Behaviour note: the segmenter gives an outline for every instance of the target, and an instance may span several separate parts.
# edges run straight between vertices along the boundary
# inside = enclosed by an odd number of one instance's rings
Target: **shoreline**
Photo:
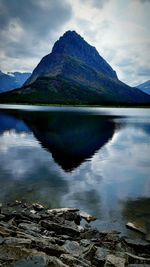
[[[22,203],[21,201],[16,201],[16,202],[0,206],[0,266],[7,267],[29,267],[33,266],[38,267],[64,267],[71,266],[75,267],[79,266],[87,267],[102,266],[106,267],[113,266],[119,267],[150,266],[150,242],[143,240],[142,238],[133,240],[126,237],[120,236],[120,232],[114,231],[102,231],[90,226],[90,222],[95,220],[96,218],[78,209],[72,208],[48,209],[37,203],[31,204]],[[87,221],[83,228],[80,224],[81,219]]]
[[[137,108],[146,109],[150,109],[150,105],[136,105],[138,106],[134,105],[83,105],[67,104],[49,104],[33,103],[35,104],[27,103],[0,103],[0,106],[10,105],[15,106],[29,106],[33,107],[37,106],[42,107],[62,107],[67,108],[65,107],[86,108],[120,108],[118,109],[123,108],[131,108],[135,109]]]

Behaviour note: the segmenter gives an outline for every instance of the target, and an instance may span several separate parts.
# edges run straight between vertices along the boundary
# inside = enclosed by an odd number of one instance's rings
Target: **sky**
[[[0,69],[5,72],[11,71],[32,72],[43,56],[50,53],[55,41],[68,30],[74,30],[82,36],[87,42],[96,47],[101,56],[109,63],[118,74],[118,78],[129,85],[134,86],[144,82],[150,79],[150,57],[149,53],[150,41],[150,21],[149,17],[150,11],[150,0],[0,0]]]

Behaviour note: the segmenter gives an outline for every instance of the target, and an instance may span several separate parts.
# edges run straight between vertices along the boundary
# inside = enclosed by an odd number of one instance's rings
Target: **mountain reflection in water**
[[[102,229],[116,229],[121,231],[125,234],[131,234],[131,231],[127,230],[125,226],[128,221],[134,221],[146,225],[147,232],[149,232],[150,224],[150,154],[149,146],[150,144],[150,109],[105,109],[99,108],[95,109],[81,108],[43,107],[24,107],[20,110],[19,107],[0,109],[0,202],[10,202],[16,199],[32,202],[39,202],[51,208],[62,207],[77,207],[99,218],[93,224]]]
[[[15,111],[11,112],[11,116],[9,115],[9,111],[4,112],[6,118],[0,118],[5,123],[1,123],[0,131],[4,130],[8,128],[18,131],[27,131],[31,130],[36,138],[44,148],[51,152],[55,162],[61,166],[63,170],[70,171],[77,167],[86,160],[91,158],[95,152],[111,139],[114,133],[115,129],[115,123],[112,117],[107,116],[103,116],[91,115],[84,113],[80,113],[52,112],[27,112]],[[7,120],[9,125],[7,127]]]

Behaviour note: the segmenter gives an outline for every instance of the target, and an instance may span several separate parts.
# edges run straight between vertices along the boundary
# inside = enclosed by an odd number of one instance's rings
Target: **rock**
[[[84,219],[89,223],[89,222],[97,220],[96,219],[96,217],[89,214],[85,212],[79,212],[80,217]]]
[[[115,231],[98,231],[98,229],[94,228],[86,228],[84,232],[85,233],[81,233],[81,238],[86,239],[90,239],[94,242],[98,242],[99,243],[104,240],[111,242],[114,241],[112,242],[117,242],[119,238],[119,233],[121,232]]]
[[[43,237],[39,234],[37,235],[39,236],[35,236],[30,234],[23,231],[16,231],[16,236],[17,238],[21,238],[30,239],[32,241],[39,240],[39,239]]]
[[[150,233],[148,233],[147,235],[146,233],[145,240],[150,242]]]
[[[36,211],[34,210],[30,210],[31,215],[32,214],[36,214]]]
[[[40,215],[35,213],[35,214],[30,212],[30,210],[27,212],[24,211],[23,214],[24,215],[28,217],[29,220],[30,218],[30,220],[38,222],[41,218],[41,216]]]
[[[78,209],[72,208],[62,208],[58,209],[53,209],[47,210],[47,212],[50,216],[54,216],[54,214],[56,218],[56,216],[61,217],[68,221],[73,221],[78,225],[80,225],[81,218],[79,214],[78,213]]]
[[[12,207],[10,206],[5,209],[5,218],[0,220],[0,267],[35,267],[80,267],[95,267],[104,266],[125,267],[125,259],[127,260],[126,264],[149,264],[150,262],[149,254],[150,248],[150,243],[144,240],[139,239],[119,238],[119,232],[113,231],[100,231],[91,227],[84,227],[76,224],[75,221],[76,216],[80,217],[78,209],[58,209],[50,210],[49,214],[43,209],[32,213],[31,205],[26,205],[25,210],[22,203]]]
[[[61,261],[69,266],[78,267],[91,267],[91,265],[88,261],[77,258],[72,256],[68,254],[63,254],[60,256],[60,260],[63,260]]]
[[[146,229],[144,224],[143,223],[135,222],[128,222],[126,225],[126,227],[132,230],[134,230],[140,232],[144,234],[146,234]]]
[[[7,237],[4,239],[4,243],[10,246],[22,246],[29,247],[31,243],[31,240],[29,239],[19,238],[11,237]]]
[[[48,267],[69,267],[69,266],[65,264],[60,260],[55,257],[49,257],[48,260]]]
[[[0,220],[2,220],[6,217],[5,216],[4,214],[0,214]]]
[[[80,215],[78,213],[74,212],[71,212],[69,211],[62,214],[62,215],[64,219],[69,221],[73,221],[78,225],[80,225],[81,219]]]
[[[95,246],[96,245],[91,244],[90,245],[86,247],[82,253],[82,255],[81,256],[85,259],[89,261],[93,261],[92,260],[95,255],[95,253],[97,249]]]
[[[98,231],[101,236],[118,236],[121,232],[120,231],[112,230],[100,230]],[[93,227],[92,228],[93,230]]]
[[[70,236],[79,236],[79,234],[80,234],[78,230],[73,228],[69,226],[63,225],[56,223],[44,220],[42,221],[41,222],[41,226],[45,228],[50,231],[55,231],[57,235],[58,234],[62,235],[66,234]]]
[[[61,240],[65,241],[66,240],[72,240],[70,241],[74,240],[74,237],[73,237],[66,235],[61,235]]]
[[[102,247],[98,247],[95,254],[94,259],[93,257],[92,263],[97,266],[99,266],[104,265],[104,264],[106,260],[107,255],[109,255],[111,253],[110,250],[107,249]]]
[[[7,260],[14,261],[15,261],[21,258],[23,258],[27,257],[33,253],[34,252],[30,250],[19,246],[15,247],[13,246],[9,246],[5,244],[0,246],[0,259],[4,261],[9,261]]]
[[[2,203],[0,203],[0,215],[1,213],[2,207]]]
[[[128,267],[150,267],[150,265],[148,264],[129,264]]]
[[[81,239],[80,241],[80,245],[84,247],[85,247],[89,246],[92,242],[89,240],[85,239]]]
[[[29,258],[19,260],[15,263],[14,267],[49,267],[47,261],[44,257],[40,256],[30,256],[32,257],[27,257]]]
[[[124,241],[127,246],[129,252],[135,253],[136,254],[140,253],[141,255],[141,253],[148,254],[149,256],[150,248],[150,243],[147,241],[140,239],[134,239],[124,238]]]
[[[125,260],[124,258],[116,257],[116,256],[112,254],[108,254],[110,255],[107,255],[106,260],[104,267],[125,267]]]
[[[36,211],[40,211],[44,209],[44,208],[41,204],[35,203],[32,205],[33,207]]]
[[[77,228],[80,233],[83,233],[85,230],[83,226],[78,225]]]
[[[14,217],[8,221],[8,224],[11,225],[17,226],[15,219],[15,217]]]
[[[35,239],[39,238],[43,238],[41,234],[37,232],[35,232],[31,230],[27,230],[19,229],[20,230],[23,232],[25,232],[23,233],[33,237],[34,239],[37,238]],[[16,231],[17,235],[18,237],[18,231]],[[20,231],[19,230],[19,232],[20,232]]]
[[[46,240],[37,242],[32,242],[32,247],[47,254],[47,255],[59,257],[61,254],[66,253],[68,252],[62,247],[57,245],[50,244],[52,243],[46,244],[48,243],[44,241]]]
[[[52,237],[56,235],[54,231],[49,231],[45,229],[43,230],[42,228],[42,234],[45,236],[51,236]]]
[[[122,240],[126,241],[124,242],[130,246],[137,247],[138,247],[142,249],[143,248],[144,249],[145,248],[150,249],[150,243],[144,240],[140,239],[135,239],[125,238]]]
[[[146,263],[150,263],[150,258],[147,258],[139,256],[126,252],[127,253],[125,253],[128,259],[128,262],[131,263],[138,263],[142,264]]]
[[[74,256],[78,256],[77,257],[79,256],[81,252],[81,248],[78,242],[74,241],[66,240],[64,246],[63,244],[63,248],[65,248],[67,252]]]
[[[100,238],[100,234],[98,230],[97,229],[93,229],[89,228],[90,229],[85,229],[85,231],[84,232],[80,234],[82,240],[83,239],[96,239],[96,240]]]
[[[40,225],[33,223],[21,223],[17,226],[20,228],[26,230],[37,232],[39,233],[41,230],[41,229]]]
[[[96,248],[96,247],[87,240],[83,242],[81,241],[79,245],[79,243],[75,241],[71,241],[67,240],[63,246],[66,250],[67,252],[73,256],[83,258],[89,261],[91,261],[93,258],[97,249]]]
[[[16,262],[14,266],[15,267],[68,267],[68,265],[66,265],[60,260],[55,257],[50,256],[46,256],[46,254],[44,255],[38,255],[27,257],[26,259],[22,259]]]
[[[59,208],[57,209],[51,209],[47,210],[47,213],[50,214],[56,214],[70,212],[76,212],[80,210],[76,208]]]
[[[4,239],[1,235],[0,238],[0,246],[4,241]]]
[[[17,205],[21,205],[23,203],[19,200],[16,200],[15,203]]]
[[[0,235],[4,237],[11,236],[9,235],[13,232],[11,230],[5,227],[1,226],[0,227]]]

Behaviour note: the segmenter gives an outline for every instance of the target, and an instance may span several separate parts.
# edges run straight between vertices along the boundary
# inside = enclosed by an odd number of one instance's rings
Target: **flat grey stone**
[[[116,256],[112,254],[108,254],[110,255],[107,255],[106,261],[104,267],[125,267],[125,260],[124,258],[116,257]]]
[[[16,262],[14,266],[15,267],[48,267],[48,264],[47,264],[45,259],[41,256],[32,256],[30,257],[26,258],[28,259],[22,259]]]

